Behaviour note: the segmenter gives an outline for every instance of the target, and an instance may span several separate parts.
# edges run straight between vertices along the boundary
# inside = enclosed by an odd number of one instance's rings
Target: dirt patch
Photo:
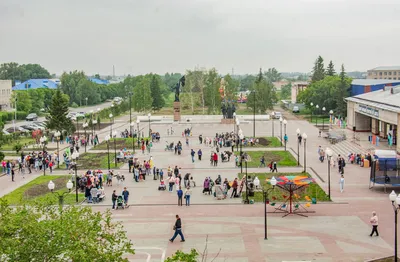
[[[271,141],[270,141],[263,137],[259,138],[258,137],[259,143],[259,144],[263,146],[267,146],[271,144]]]
[[[23,195],[24,199],[29,199],[44,195],[50,192],[50,190],[48,188],[48,183],[45,183],[41,184],[35,185],[26,190]],[[68,182],[69,178],[70,177],[61,177],[54,180],[53,181],[55,185],[55,190],[61,189],[66,187],[66,183]]]
[[[368,262],[393,262],[395,261],[395,257],[393,256],[389,257],[382,258],[376,259],[375,259],[367,261]]]

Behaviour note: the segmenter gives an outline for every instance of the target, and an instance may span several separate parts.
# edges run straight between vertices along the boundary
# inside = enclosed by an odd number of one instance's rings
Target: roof
[[[372,70],[400,70],[400,66],[382,66],[378,67],[371,69]]]
[[[392,87],[381,90],[371,92],[358,95],[351,97],[346,98],[347,101],[350,101],[363,104],[385,110],[400,113],[400,85]],[[392,88],[396,90],[395,93],[392,94],[391,90]]]
[[[31,79],[12,87],[13,92],[15,90],[25,90],[29,89],[46,88],[54,89],[58,87],[59,83],[59,81],[51,79]]]
[[[104,80],[96,78],[89,78],[90,81],[97,84],[101,84],[105,85],[109,84],[109,81],[108,80]]]
[[[364,86],[373,85],[387,84],[394,83],[400,83],[400,80],[396,80],[378,79],[355,79],[352,81],[352,85],[360,85]]]

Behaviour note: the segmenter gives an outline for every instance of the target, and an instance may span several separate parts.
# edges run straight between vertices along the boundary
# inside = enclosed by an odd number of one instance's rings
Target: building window
[[[387,72],[384,72],[384,75],[387,75]]]
[[[377,74],[377,72],[374,72],[375,77]]]
[[[388,75],[392,75],[392,72],[388,72]]]
[[[390,77],[387,79],[391,80],[393,78]]]
[[[379,72],[379,75],[382,76],[382,72]]]

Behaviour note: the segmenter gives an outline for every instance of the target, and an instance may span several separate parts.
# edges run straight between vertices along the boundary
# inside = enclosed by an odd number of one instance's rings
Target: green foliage
[[[280,98],[283,99],[289,99],[291,96],[292,85],[290,81],[288,84],[284,85],[281,87],[281,91]]]
[[[329,64],[326,70],[326,75],[328,76],[332,76],[336,75],[335,68],[334,70],[334,65],[332,61],[332,59],[329,63]]]
[[[165,75],[161,77],[161,78],[163,82],[166,87],[164,90],[164,96],[167,97],[172,93],[174,92],[174,88],[175,86],[179,81],[182,76],[182,74],[178,73],[166,73]]]
[[[347,105],[343,98],[350,96],[350,87],[352,80],[346,76],[344,65],[342,64],[341,68],[340,77],[340,82],[338,86],[337,90],[335,93],[334,100],[335,98],[336,106],[335,113],[340,116],[347,116]]]
[[[147,76],[142,76],[136,77],[135,81],[137,81],[133,89],[133,97],[132,101],[133,107],[136,111],[141,112],[149,111],[152,109],[153,99],[151,92],[151,75],[145,75]]]
[[[265,157],[265,161],[267,165],[272,161],[276,161],[279,169],[279,167],[290,166],[297,166],[297,161],[289,151],[246,151],[246,152],[250,158],[250,161],[246,162],[249,168],[254,167],[259,167],[260,163],[259,159],[263,156]],[[239,152],[235,152],[235,155],[239,155]],[[243,166],[245,165],[243,161]]]
[[[47,128],[61,132],[61,131],[65,130],[69,134],[73,131],[72,128],[74,126],[70,118],[66,118],[69,111],[68,105],[69,101],[68,102],[68,97],[64,96],[60,88],[56,90],[49,108],[49,114],[46,118],[46,124]]]
[[[72,109],[73,108],[77,108],[80,106],[74,102],[71,104]]]
[[[13,150],[17,152],[15,153],[19,153],[21,151],[22,147],[23,146],[19,143],[18,143],[14,145]]]
[[[274,68],[269,68],[267,72],[265,72],[265,75],[270,82],[276,82],[281,80],[282,79],[281,75],[277,70],[277,69],[273,67]]]
[[[320,109],[323,107],[326,107],[326,115],[329,110],[333,110],[337,114],[345,115],[346,105],[343,101],[343,98],[348,97],[349,94],[348,89],[350,87],[352,79],[343,75],[343,81],[340,76],[328,76],[321,80],[310,84],[307,89],[299,93],[297,100],[303,103],[309,107],[311,102],[314,104],[314,108],[312,108],[314,114],[320,114],[321,112],[315,110],[315,105],[319,105]]]
[[[0,207],[0,236],[0,254],[2,254],[2,261],[45,261],[49,262],[62,261],[129,261],[123,257],[127,254],[134,254],[131,241],[127,238],[127,234],[120,222],[113,222],[110,210],[103,213],[92,211],[91,207],[86,207],[64,206],[63,210],[58,207],[46,204],[30,206],[11,207],[1,200]]]
[[[22,91],[15,91],[17,92],[13,92],[12,95],[11,100],[14,101],[17,99],[17,110],[26,112],[30,113],[32,109],[32,100],[28,92]]]
[[[252,75],[246,75],[245,77],[240,80],[240,91],[246,91],[251,90],[256,79],[256,77]]]
[[[235,79],[233,79],[228,73],[225,77],[224,75],[225,93],[225,97],[227,100],[236,101],[237,99],[237,94],[239,86],[239,81]]]
[[[150,85],[151,95],[153,99],[152,104],[152,110],[157,111],[164,107],[165,103],[165,102],[162,90],[164,89],[162,85],[162,83],[161,79],[158,75],[152,74],[151,75],[151,80]]]
[[[208,114],[219,114],[221,111],[221,97],[219,91],[220,86],[221,82],[221,79],[218,74],[217,70],[214,68],[208,71],[205,77],[205,84],[204,93],[205,105],[208,106]]]
[[[320,55],[316,60],[314,64],[312,78],[312,82],[316,82],[321,80],[324,79],[325,75],[324,61],[322,57]]]
[[[1,151],[0,152],[0,161],[1,161],[5,158],[5,154]]]
[[[206,72],[201,69],[196,69],[192,71],[190,70],[186,71],[185,80],[185,85],[183,88],[182,92],[186,94],[184,97],[185,105],[189,105],[189,109],[191,110],[191,114],[195,114],[194,113],[198,103],[203,109],[203,114],[207,102],[207,98],[205,93],[206,85],[205,81],[206,79]]]
[[[4,122],[4,123],[8,121],[12,121],[15,117],[15,112],[2,112],[4,111],[0,112],[0,122]],[[25,112],[21,111],[17,111],[17,120],[24,120],[28,114]]]
[[[190,253],[184,253],[183,251],[179,250],[178,250],[170,257],[165,260],[165,262],[197,262],[197,258],[199,255],[199,254],[196,249],[191,249]]]
[[[28,64],[18,65],[18,64],[14,62],[9,62],[11,63],[5,63],[0,65],[0,79],[11,79],[13,83],[11,84],[15,85],[15,81],[18,80],[22,82],[31,79],[50,78],[51,76],[49,72],[44,68],[38,64]]]
[[[87,104],[85,98],[88,98],[87,105],[93,105],[102,102],[101,98],[101,94],[104,86],[93,83],[89,80],[85,75],[83,71],[74,71],[69,73],[63,73],[61,77],[61,88],[64,94],[67,94],[70,98],[69,104],[75,103],[80,106]],[[104,88],[108,88],[105,85]]]
[[[264,113],[268,110],[273,109],[274,104],[277,100],[276,92],[272,83],[263,76],[261,68],[260,71],[254,84],[251,90],[251,94],[248,95],[247,106],[253,109],[256,108],[256,111],[260,113]]]

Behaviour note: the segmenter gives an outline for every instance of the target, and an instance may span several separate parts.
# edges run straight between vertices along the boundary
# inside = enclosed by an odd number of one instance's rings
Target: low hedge
[[[8,121],[12,121],[14,119],[15,115],[15,113],[13,112],[0,112],[0,122],[6,123],[4,122]],[[25,118],[29,114],[23,111],[17,111],[17,120],[25,120]]]

